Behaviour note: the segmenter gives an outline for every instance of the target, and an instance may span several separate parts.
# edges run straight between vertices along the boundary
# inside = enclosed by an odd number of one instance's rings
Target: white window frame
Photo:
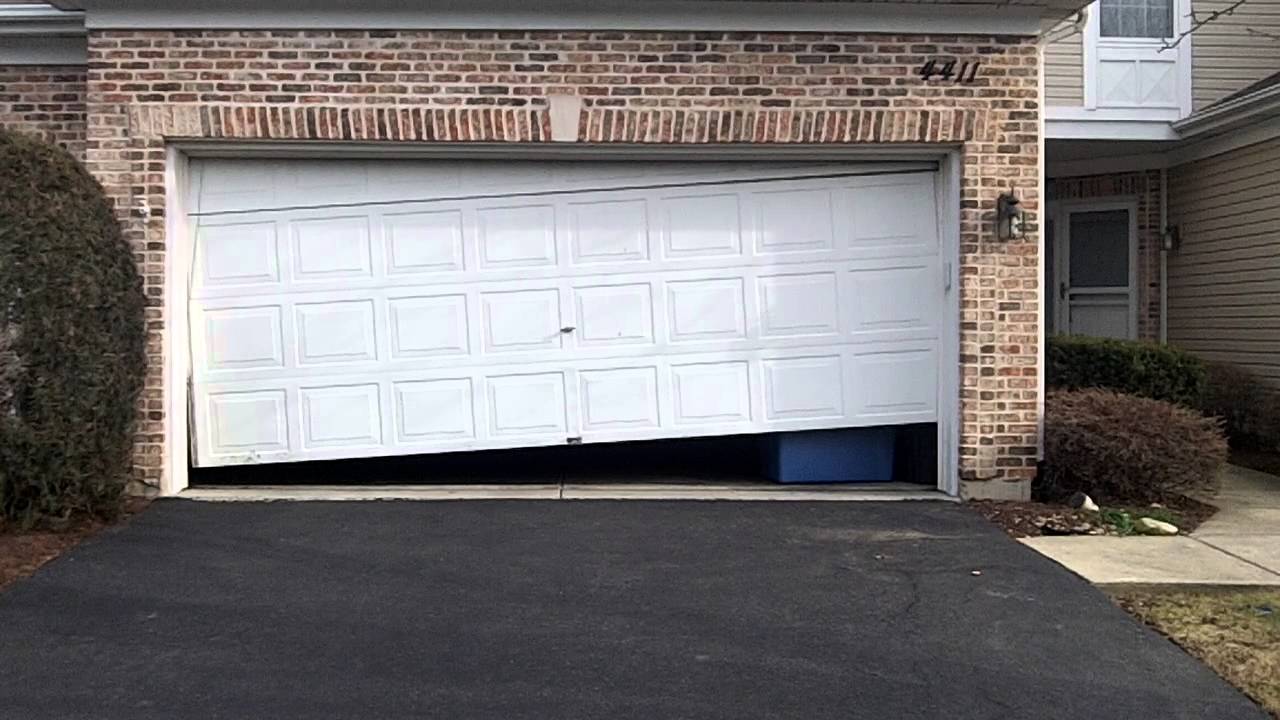
[[[1189,116],[1192,111],[1192,78],[1193,38],[1190,33],[1182,37],[1175,48],[1161,51],[1162,47],[1173,39],[1139,38],[1103,38],[1100,33],[1101,19],[1100,1],[1096,0],[1089,8],[1083,35],[1084,107],[1088,111],[1112,114],[1128,119],[1140,118],[1173,122]],[[1177,108],[1173,110],[1162,108],[1099,108],[1098,91],[1098,64],[1100,57],[1108,52],[1152,53],[1161,52],[1176,53]],[[1173,30],[1175,39],[1190,30],[1191,24],[1191,0],[1173,0]]]
[[[1050,321],[1052,334],[1070,333],[1069,312],[1069,297],[1064,297],[1061,290],[1069,281],[1070,239],[1070,216],[1077,213],[1100,212],[1123,210],[1129,212],[1129,260],[1128,264],[1129,338],[1136,340],[1139,335],[1138,271],[1139,253],[1138,214],[1139,207],[1138,198],[1130,196],[1112,196],[1107,198],[1058,201],[1053,203],[1050,209],[1054,222],[1054,262],[1052,284],[1047,290],[1056,294],[1054,317]]]

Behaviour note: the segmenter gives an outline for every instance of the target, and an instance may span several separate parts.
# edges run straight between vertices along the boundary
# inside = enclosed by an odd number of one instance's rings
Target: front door
[[[1053,229],[1051,267],[1057,290],[1055,300],[1049,307],[1058,333],[1129,339],[1137,337],[1136,308],[1136,208],[1130,203],[1110,203],[1103,205],[1077,206],[1063,209],[1058,215]]]

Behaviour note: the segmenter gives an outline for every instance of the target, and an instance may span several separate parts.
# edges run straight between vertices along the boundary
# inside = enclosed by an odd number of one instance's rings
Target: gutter
[[[1272,114],[1280,111],[1280,85],[1274,85],[1247,96],[1209,107],[1173,124],[1173,128],[1184,138],[1188,138],[1219,130],[1225,130],[1261,115]]]
[[[0,4],[0,36],[13,37],[41,37],[82,36],[86,34],[83,12],[62,10],[48,4],[28,4],[16,5]]]

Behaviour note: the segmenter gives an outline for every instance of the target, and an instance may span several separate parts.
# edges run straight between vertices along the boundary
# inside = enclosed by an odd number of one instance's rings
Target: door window
[[[1173,0],[1099,0],[1100,20],[1099,30],[1101,37],[1166,39],[1173,36]]]

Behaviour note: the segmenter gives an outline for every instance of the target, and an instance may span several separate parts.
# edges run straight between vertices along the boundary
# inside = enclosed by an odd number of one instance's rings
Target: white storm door
[[[1188,26],[1189,0],[1100,0],[1092,5],[1085,33],[1086,63],[1085,104],[1087,108],[1139,112],[1133,119],[1178,120],[1190,113],[1190,53],[1191,37],[1178,39]]]
[[[1131,203],[1065,210],[1056,225],[1057,243],[1053,258],[1057,267],[1058,297],[1055,303],[1058,315],[1057,328],[1070,334],[1125,339],[1137,338],[1136,307],[1136,209]]]

